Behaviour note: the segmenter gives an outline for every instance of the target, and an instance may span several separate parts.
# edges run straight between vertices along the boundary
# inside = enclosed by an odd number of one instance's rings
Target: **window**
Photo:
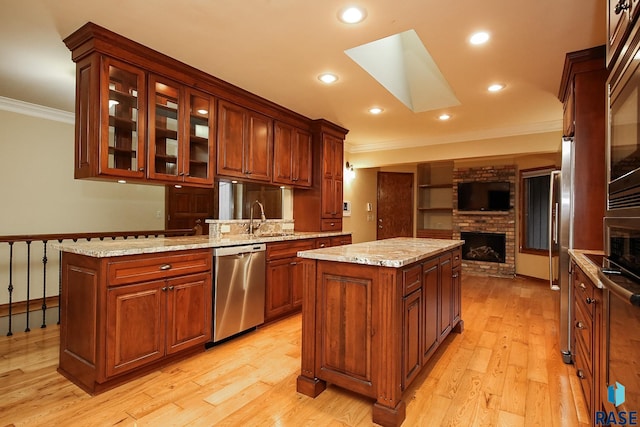
[[[521,198],[520,245],[520,252],[539,254],[547,253],[549,246],[549,209],[550,175],[553,168],[548,167],[543,169],[536,169],[524,170],[520,172]]]

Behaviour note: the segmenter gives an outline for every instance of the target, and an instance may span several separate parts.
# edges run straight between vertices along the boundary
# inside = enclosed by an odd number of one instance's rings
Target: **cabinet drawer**
[[[317,238],[316,241],[315,248],[320,248],[331,247],[331,239],[329,238]]]
[[[577,269],[573,271],[575,276],[574,283],[574,297],[576,304],[582,306],[586,314],[591,318],[593,317],[595,302],[599,295],[601,296],[601,292],[597,292],[590,280],[585,277],[581,270]]]
[[[413,292],[421,287],[421,279],[422,267],[420,264],[415,266],[402,270],[403,296],[406,296]]]
[[[322,219],[321,222],[321,231],[342,231],[342,219]]]
[[[352,236],[350,235],[343,235],[345,236],[340,236],[332,237],[330,240],[331,246],[334,246],[347,245],[352,243]]]
[[[107,274],[108,282],[108,286],[128,284],[145,281],[162,279],[187,274],[210,271],[212,267],[212,254],[210,250],[204,251],[192,251],[161,253],[120,257],[108,262]]]
[[[266,249],[266,259],[269,260],[276,259],[297,257],[297,252],[300,251],[315,249],[315,244],[313,239],[304,239],[306,240],[281,242],[273,243],[268,243]]]
[[[459,248],[452,251],[452,265],[453,267],[457,266],[461,264],[461,249]]]

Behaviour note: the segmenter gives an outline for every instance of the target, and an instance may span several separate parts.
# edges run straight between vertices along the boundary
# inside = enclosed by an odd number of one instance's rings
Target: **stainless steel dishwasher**
[[[217,342],[264,323],[265,279],[265,255],[266,245],[263,243],[219,248],[214,249],[214,260],[213,343]]]

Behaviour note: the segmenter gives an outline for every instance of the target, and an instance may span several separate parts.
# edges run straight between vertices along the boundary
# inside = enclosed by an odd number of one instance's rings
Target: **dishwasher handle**
[[[255,244],[235,246],[231,246],[216,248],[214,250],[214,256],[218,257],[223,256],[237,255],[258,252],[262,252],[266,251],[266,244],[262,243],[258,243],[260,244]]]

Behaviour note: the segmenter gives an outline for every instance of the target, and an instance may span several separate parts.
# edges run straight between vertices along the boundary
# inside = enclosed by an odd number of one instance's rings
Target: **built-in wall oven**
[[[640,411],[640,217],[607,217],[605,221],[605,243],[606,257],[603,267],[599,273],[599,277],[604,285],[603,332],[604,343],[602,400],[607,412],[621,412]]]

